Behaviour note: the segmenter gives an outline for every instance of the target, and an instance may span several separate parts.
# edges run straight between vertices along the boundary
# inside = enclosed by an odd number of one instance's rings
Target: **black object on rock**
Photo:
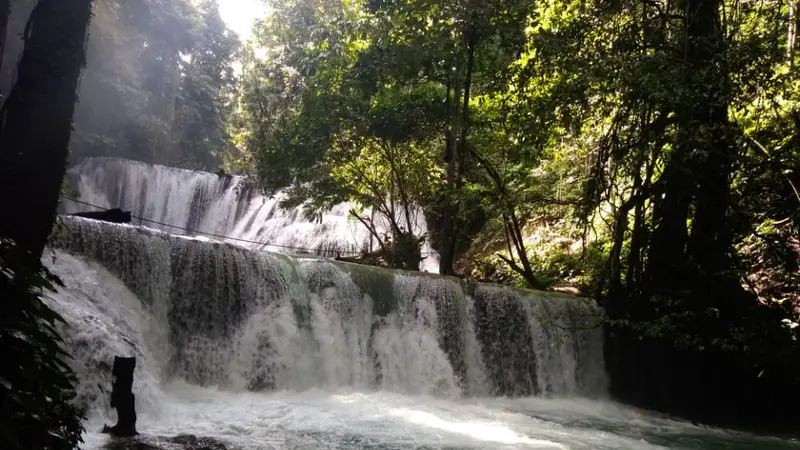
[[[112,372],[113,377],[111,399],[111,406],[115,408],[117,412],[117,424],[112,427],[104,426],[102,432],[116,436],[133,436],[138,434],[136,429],[135,397],[132,392],[132,388],[134,373],[136,362],[135,357],[128,358],[115,356]]]
[[[73,216],[81,217],[104,221],[114,223],[130,223],[132,219],[131,211],[123,211],[118,208],[108,210],[104,211],[82,212],[71,214]]]

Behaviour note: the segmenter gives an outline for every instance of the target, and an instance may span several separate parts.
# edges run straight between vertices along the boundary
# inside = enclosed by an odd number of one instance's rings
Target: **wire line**
[[[190,234],[198,234],[216,238],[236,241],[265,246],[269,246],[293,250],[300,250],[317,254],[326,252],[315,249],[293,246],[269,243],[268,242],[251,240],[195,230],[154,220],[148,219],[131,214],[132,218],[145,222],[151,223],[184,231]],[[61,197],[77,203],[104,211],[109,211],[109,209],[83,201],[67,195],[62,194]],[[342,254],[349,255],[360,255],[362,252],[345,251],[347,252],[337,251],[337,255],[341,256]]]

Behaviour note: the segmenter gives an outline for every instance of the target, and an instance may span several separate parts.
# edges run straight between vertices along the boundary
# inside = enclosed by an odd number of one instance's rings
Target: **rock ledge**
[[[127,438],[112,438],[105,444],[104,448],[108,450],[237,450],[235,447],[228,445],[217,439],[206,437],[198,437],[186,434],[172,437],[166,437],[139,435]]]

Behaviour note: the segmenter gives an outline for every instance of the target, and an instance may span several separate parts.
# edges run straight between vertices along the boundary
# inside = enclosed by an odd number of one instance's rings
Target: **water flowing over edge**
[[[99,157],[85,159],[68,171],[68,178],[80,193],[79,200],[103,208],[121,208],[146,221],[134,219],[134,223],[176,234],[226,236],[228,242],[244,247],[297,255],[303,254],[328,257],[357,255],[365,250],[375,250],[377,245],[366,228],[348,214],[353,206],[349,203],[341,203],[327,210],[316,220],[309,219],[303,206],[284,209],[279,206],[286,194],[279,190],[267,196],[247,178],[239,176],[227,176],[149,164],[118,158]],[[427,243],[422,249],[423,259],[420,265],[421,270],[432,272],[438,271],[438,255]],[[415,211],[411,221],[415,235],[424,235],[428,229],[421,211]],[[65,198],[63,203],[65,212],[69,214],[91,208]],[[374,218],[378,232],[386,232],[389,228],[385,220],[376,214]]]
[[[85,285],[64,302],[67,315],[84,323],[77,337],[91,340],[84,345],[92,354],[87,358],[79,357],[88,372],[102,372],[114,354],[137,354],[143,361],[137,369],[155,384],[166,378],[178,378],[195,384],[241,390],[332,388],[346,387],[453,398],[464,396],[602,395],[606,388],[598,307],[589,300],[554,294],[521,291],[422,274],[407,273],[318,259],[303,259],[260,251],[251,251],[227,244],[174,236],[145,228],[66,217],[52,246],[96,262],[124,284],[130,292],[106,295],[114,304],[89,304],[96,295],[87,294]],[[80,278],[66,266],[57,271],[67,278]],[[101,394],[89,392],[81,394],[88,399]],[[61,252],[59,258],[73,258]]]

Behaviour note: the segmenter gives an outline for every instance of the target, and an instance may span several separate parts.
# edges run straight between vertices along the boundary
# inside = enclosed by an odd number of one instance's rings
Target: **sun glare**
[[[255,21],[267,15],[267,7],[263,0],[219,0],[219,5],[220,15],[230,29],[236,32],[243,42],[248,40],[252,33],[252,28]]]

